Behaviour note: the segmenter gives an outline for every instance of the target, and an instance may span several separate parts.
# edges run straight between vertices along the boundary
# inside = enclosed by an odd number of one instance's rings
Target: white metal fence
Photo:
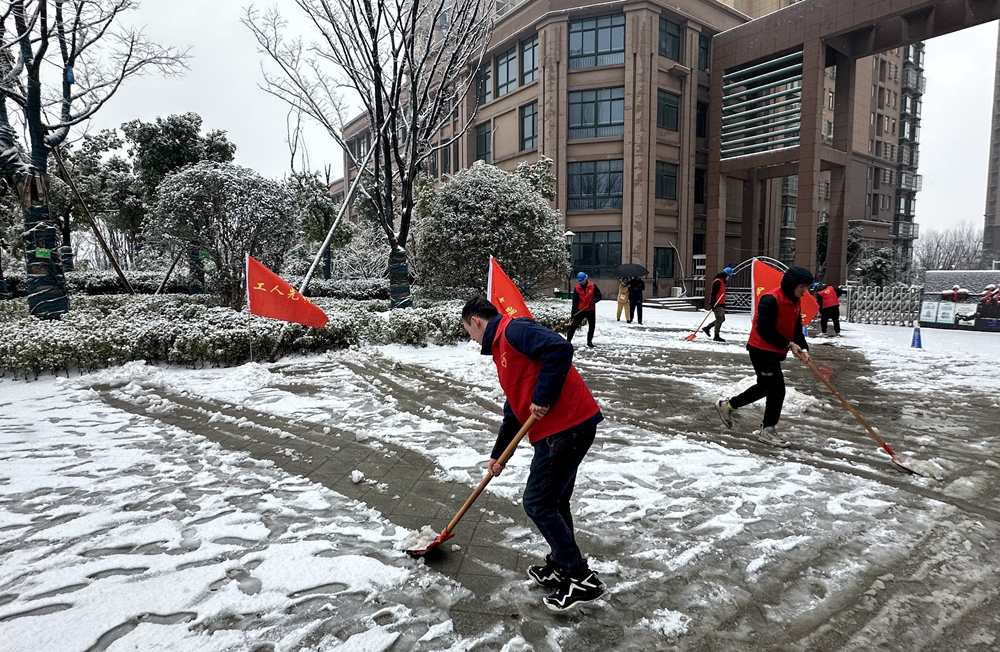
[[[847,288],[846,313],[846,321],[857,323],[912,326],[918,322],[923,292],[923,288],[864,286],[852,286]]]

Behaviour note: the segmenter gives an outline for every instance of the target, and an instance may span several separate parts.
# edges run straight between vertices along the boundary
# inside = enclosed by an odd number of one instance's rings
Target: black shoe
[[[706,336],[711,337],[712,333],[711,332],[711,326],[709,326],[702,329],[705,332]]]
[[[604,586],[593,571],[587,571],[585,576],[581,578],[570,578],[551,595],[543,599],[544,606],[553,611],[564,612],[580,604],[592,602],[603,596],[606,590]]]
[[[721,342],[725,342],[726,340],[720,337],[717,336],[713,338],[715,340],[713,341]]]
[[[527,571],[528,576],[540,586],[551,589],[558,589],[565,583],[566,579],[558,571],[555,566],[551,555],[546,555],[544,566],[534,565],[528,566]]]
[[[587,347],[592,348],[596,347],[595,346],[593,342],[587,342]]]

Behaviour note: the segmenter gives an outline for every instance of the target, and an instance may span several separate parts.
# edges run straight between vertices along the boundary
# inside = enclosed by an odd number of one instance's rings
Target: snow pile
[[[417,551],[425,550],[429,546],[436,541],[439,536],[429,525],[425,525],[419,530],[410,533],[401,540],[396,546],[398,550],[408,551],[412,550]]]

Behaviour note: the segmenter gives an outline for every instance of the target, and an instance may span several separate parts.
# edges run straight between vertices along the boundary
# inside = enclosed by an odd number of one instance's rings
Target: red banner
[[[754,294],[753,298],[752,315],[756,310],[757,305],[762,295],[780,286],[783,272],[755,258],[752,264],[751,284]],[[801,299],[800,307],[802,312],[802,322],[804,326],[810,324],[819,312],[819,305],[812,293],[806,292]]]
[[[520,317],[534,318],[526,305],[519,291],[511,280],[504,272],[495,259],[491,255],[488,279],[488,295],[490,301],[502,315],[506,315],[513,318]]]
[[[249,310],[252,314],[301,324],[318,328],[324,327],[328,320],[327,315],[318,307],[300,294],[285,281],[258,261],[247,255],[247,299]]]

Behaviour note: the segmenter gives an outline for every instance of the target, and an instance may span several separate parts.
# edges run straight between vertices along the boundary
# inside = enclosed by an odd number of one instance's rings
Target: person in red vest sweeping
[[[579,466],[594,441],[598,423],[604,419],[599,407],[572,363],[573,346],[559,335],[526,317],[516,318],[501,316],[492,304],[481,298],[474,298],[463,307],[462,322],[471,339],[481,345],[481,354],[493,356],[501,386],[506,396],[503,421],[489,460],[488,473],[498,477],[504,469],[497,461],[530,415],[538,419],[527,434],[534,453],[522,500],[524,509],[551,548],[544,565],[528,566],[527,573],[536,583],[555,592],[543,599],[545,606],[552,611],[566,611],[579,604],[595,601],[605,593],[605,587],[582,554],[576,542],[570,505]]]
[[[827,328],[829,321],[833,320],[833,336],[840,336],[839,308],[840,304],[839,299],[843,294],[843,290],[839,287],[834,285],[819,284],[813,283],[815,295],[820,305],[821,329],[824,336],[827,335]]]
[[[577,276],[578,284],[575,288],[572,297],[572,321],[568,331],[567,340],[571,342],[576,331],[585,318],[588,322],[587,347],[594,347],[593,340],[595,329],[595,304],[602,299],[601,291],[593,282],[589,282],[587,274],[580,271]],[[631,315],[631,309],[628,314]]]
[[[784,273],[779,287],[762,295],[755,312],[747,347],[757,378],[756,384],[737,396],[729,399],[719,399],[715,405],[723,422],[728,428],[733,426],[733,411],[766,397],[765,410],[760,430],[755,432],[761,442],[785,448],[790,443],[776,433],[775,427],[779,420],[785,394],[785,387],[781,365],[790,350],[794,356],[804,363],[809,361],[808,346],[803,333],[800,300],[814,281],[813,274],[803,267],[792,267]]]
[[[703,330],[707,336],[711,336],[713,326],[715,330],[713,341],[725,342],[720,336],[721,327],[725,320],[726,282],[731,276],[733,272],[732,268],[727,266],[724,270],[715,276],[711,287],[710,304],[714,313],[715,320],[707,325]]]

